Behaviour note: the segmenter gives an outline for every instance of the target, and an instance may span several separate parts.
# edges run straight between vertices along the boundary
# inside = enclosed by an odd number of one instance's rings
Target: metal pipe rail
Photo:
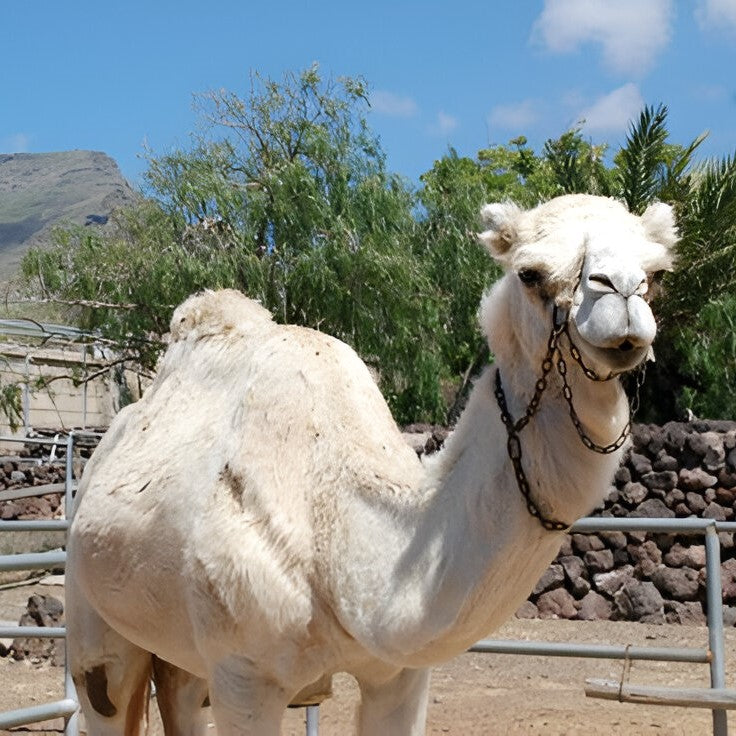
[[[538,641],[482,640],[472,646],[468,651],[476,653],[519,654],[534,656],[549,656],[650,661],[661,661],[695,663],[710,663],[711,655],[709,649],[662,647],[640,647],[616,645],[581,644]]]
[[[700,706],[712,709],[713,736],[728,736],[727,707],[724,703],[736,700],[736,690],[725,690],[725,655],[720,566],[721,562],[718,532],[736,532],[736,522],[723,522],[709,519],[689,518],[653,518],[585,517],[571,527],[572,533],[587,533],[603,531],[645,531],[657,533],[688,534],[705,534],[708,649],[657,648],[500,640],[484,640],[471,647],[470,651],[528,655],[653,660],[708,663],[710,668],[710,688],[700,688]],[[675,704],[683,699],[683,690],[670,689],[668,694],[665,689],[658,688],[659,704]],[[603,697],[598,690],[589,688],[586,694],[595,697]],[[687,694],[690,699],[697,696],[697,692]],[[635,702],[633,694],[631,702]]]
[[[55,718],[65,718],[65,736],[79,736],[78,717],[79,703],[69,668],[68,651],[65,660],[65,698],[58,701],[0,713],[0,729],[4,730],[32,723],[36,723]],[[4,437],[0,439],[5,441],[65,447],[66,473],[64,486],[66,519],[56,520],[0,522],[0,531],[68,531],[74,489],[73,470],[74,432],[70,432],[67,439],[28,438]],[[65,566],[66,555],[64,551],[43,552],[0,556],[0,571],[51,569]],[[0,627],[0,637],[66,638],[66,627],[15,626],[11,627]],[[96,433],[80,432],[76,435],[88,435]],[[57,488],[45,492],[57,492]]]
[[[77,711],[79,705],[76,696],[66,698],[62,700],[36,706],[0,713],[0,729],[5,730],[24,725],[43,721],[55,718],[71,719]]]

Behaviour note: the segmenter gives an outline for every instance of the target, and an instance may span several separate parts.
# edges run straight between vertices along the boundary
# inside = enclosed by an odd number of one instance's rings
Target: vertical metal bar
[[[311,705],[306,707],[306,736],[318,736],[319,722],[319,705]]]
[[[74,432],[70,431],[67,441],[66,450],[65,491],[65,516],[68,521],[73,517],[73,483],[74,477],[73,468],[74,446]],[[65,696],[79,703],[75,686],[73,682],[70,666],[69,639],[65,638]],[[79,709],[73,714],[65,720],[65,736],[79,736]]]
[[[65,485],[65,517],[70,521],[73,517],[73,468],[74,446],[74,431],[72,430],[69,434],[66,447],[66,462]]]
[[[87,354],[86,345],[83,343],[81,347],[84,377],[82,399],[83,399],[82,422],[82,428],[86,429],[87,416],[88,382],[86,379],[88,378],[87,367]]]
[[[725,656],[722,602],[720,545],[715,523],[707,527],[705,536],[706,556],[706,581],[707,617],[709,644],[711,655],[710,668],[711,688],[725,688]],[[727,710],[712,709],[713,736],[728,736]]]

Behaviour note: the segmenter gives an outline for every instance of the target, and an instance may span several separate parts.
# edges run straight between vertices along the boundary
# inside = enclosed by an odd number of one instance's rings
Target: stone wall
[[[648,622],[705,623],[705,549],[703,536],[662,534],[607,532],[603,533],[566,535],[559,555],[540,580],[529,599],[516,614],[520,617],[639,620]],[[652,425],[635,425],[633,433],[633,444],[616,474],[614,485],[603,507],[593,512],[593,516],[622,517],[695,517],[729,521],[734,519],[736,496],[736,422],[714,421],[695,421],[687,423],[669,423],[660,428]],[[733,533],[720,533],[724,614],[728,625],[736,624],[736,552]]]

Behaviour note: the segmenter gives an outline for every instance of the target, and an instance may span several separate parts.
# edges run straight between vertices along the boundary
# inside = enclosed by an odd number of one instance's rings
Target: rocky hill
[[[53,226],[66,222],[82,224],[104,224],[113,210],[134,200],[136,195],[121,174],[115,161],[102,152],[76,150],[68,152],[0,154],[0,281],[7,280],[14,275],[24,253],[34,244],[42,244],[48,237]]]

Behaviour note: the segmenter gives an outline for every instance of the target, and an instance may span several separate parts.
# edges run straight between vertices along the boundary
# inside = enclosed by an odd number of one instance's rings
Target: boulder
[[[644,455],[632,452],[629,459],[628,464],[630,469],[633,470],[633,477],[641,477],[653,471],[649,458]]]
[[[654,472],[669,471],[679,471],[679,464],[678,460],[670,455],[663,449],[656,457],[652,464],[652,468]]]
[[[607,531],[605,532],[600,532],[599,535],[601,539],[607,547],[615,551],[626,547],[627,543],[626,533],[618,531]]]
[[[694,432],[688,435],[686,442],[686,447],[695,455],[702,458],[702,463],[706,470],[716,470],[724,464],[725,460],[725,451],[722,436],[715,432],[710,431],[701,433]]]
[[[633,580],[633,574],[634,568],[630,565],[625,565],[609,572],[601,573],[593,576],[593,581],[596,589],[601,592],[613,597],[615,593],[625,585],[628,581]]]
[[[698,571],[687,567],[677,568],[670,568],[662,565],[650,574],[651,580],[664,597],[678,601],[693,601],[697,599],[700,583]]]
[[[564,570],[568,588],[577,599],[581,598],[587,594],[590,590],[590,585],[588,571],[582,559],[576,556],[566,556],[564,557],[558,557],[557,561]]]
[[[515,613],[515,617],[521,619],[536,619],[540,615],[536,605],[527,599],[519,608]]]
[[[699,569],[705,567],[706,558],[704,545],[691,545],[687,547],[677,543],[664,555],[663,562],[670,567],[687,567],[695,569]]]
[[[561,565],[553,563],[545,570],[532,592],[532,596],[536,596],[563,585],[565,577],[563,569]]]
[[[603,550],[606,547],[600,538],[594,534],[576,534],[578,533],[572,535],[572,546],[574,551],[578,554],[583,554],[589,551]]]
[[[645,518],[674,518],[675,512],[667,507],[663,501],[657,498],[650,498],[640,503],[630,516],[638,518],[644,517]]]
[[[640,621],[652,623],[664,623],[664,600],[660,593],[652,582],[629,579],[614,595],[614,605],[617,615],[625,620]]]
[[[565,534],[562,541],[558,556],[567,556],[573,554],[571,535]]]
[[[721,578],[723,602],[736,603],[736,559],[732,559],[725,560],[721,565]]]
[[[701,468],[697,467],[692,469],[683,468],[679,471],[677,484],[682,490],[687,491],[699,492],[712,487],[718,482],[718,478],[710,474]]]
[[[593,550],[589,551],[584,554],[584,562],[590,574],[593,575],[612,570],[614,565],[613,552],[607,548],[600,550]]]
[[[702,514],[703,518],[713,519],[719,521],[726,521],[728,517],[726,510],[720,505],[714,501],[707,504],[705,509]],[[731,508],[731,516],[733,512]]]
[[[610,619],[613,608],[611,603],[605,597],[594,591],[590,590],[582,599],[579,604],[577,618],[581,620],[606,620]]]
[[[648,496],[648,488],[637,482],[629,482],[623,486],[620,492],[620,497],[625,503],[636,506],[642,502]]]
[[[662,562],[662,556],[661,552],[655,543],[651,540],[647,540],[640,545],[629,545],[627,549],[630,559],[635,565],[635,574],[646,577],[650,576],[652,572],[658,568]]]
[[[577,617],[577,610],[575,606],[575,600],[571,594],[563,588],[559,588],[543,593],[539,598],[536,603],[539,613],[539,617],[543,619],[557,618],[570,619]]]
[[[664,607],[665,613],[665,618],[668,623],[695,626],[705,626],[707,622],[701,604],[695,601],[682,602],[678,601],[665,601]]]
[[[64,666],[64,649],[63,640],[42,638],[17,638],[12,643],[10,649],[11,656],[17,660],[25,659],[35,664],[39,664],[48,661],[53,665]],[[20,617],[19,626],[56,627],[63,625],[63,603],[52,596],[40,595],[33,595],[28,600],[25,613]]]
[[[614,478],[615,483],[618,487],[622,487],[628,483],[632,480],[631,476],[631,472],[627,466],[622,464],[617,469]]]
[[[734,502],[736,501],[736,488],[715,487],[715,501],[726,509],[733,509]]]
[[[637,423],[632,426],[631,434],[633,447],[636,452],[645,452],[652,439],[652,432],[654,431],[658,432],[658,427],[655,426],[651,427],[647,425]]]
[[[676,457],[679,456],[686,444],[686,440],[690,435],[685,424],[678,422],[668,422],[662,428],[662,432],[664,439],[664,447],[668,453]]]
[[[652,471],[641,476],[641,482],[645,487],[651,491],[656,490],[661,490],[666,492],[676,487],[678,480],[678,474],[673,471],[666,470],[657,472]]]
[[[725,458],[725,463],[728,470],[732,472],[736,472],[736,447],[729,449],[729,450]]]
[[[675,488],[665,494],[664,501],[668,508],[675,509],[677,505],[683,503],[685,500],[685,493],[681,490],[679,488]]]
[[[688,492],[686,495],[686,503],[692,514],[700,515],[705,510],[706,502],[701,494],[694,492]]]

